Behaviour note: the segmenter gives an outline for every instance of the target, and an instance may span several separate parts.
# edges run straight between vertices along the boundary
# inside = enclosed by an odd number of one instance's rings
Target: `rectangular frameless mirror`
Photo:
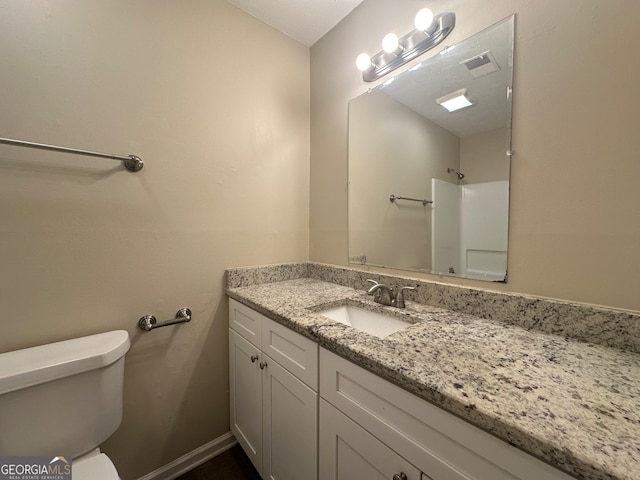
[[[447,47],[440,53],[349,102],[349,262],[353,263],[492,281],[506,282],[511,129],[511,101],[514,31],[514,15],[455,45]]]

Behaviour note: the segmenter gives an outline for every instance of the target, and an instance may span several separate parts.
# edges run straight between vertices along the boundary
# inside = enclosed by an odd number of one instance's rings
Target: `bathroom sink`
[[[411,326],[412,324],[397,318],[368,310],[352,305],[344,305],[319,311],[319,314],[337,322],[347,325],[375,336],[379,338],[384,338],[391,334]]]

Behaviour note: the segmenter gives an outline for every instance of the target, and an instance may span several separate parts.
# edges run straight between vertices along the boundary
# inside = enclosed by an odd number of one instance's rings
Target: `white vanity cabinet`
[[[359,456],[360,463],[374,465],[386,454],[380,453],[384,447],[399,456],[408,466],[386,455],[394,473],[384,472],[386,476],[360,477],[373,478],[405,479],[396,471],[400,468],[408,480],[426,479],[439,480],[571,480],[571,477],[483,431],[325,349],[320,348],[320,392],[322,399],[320,414],[320,480],[348,480],[348,476],[342,476],[341,457],[346,458]],[[347,421],[363,430],[358,441],[353,433],[345,434],[346,429],[355,429],[347,426]],[[341,412],[345,416],[339,429],[332,426],[334,417]],[[362,447],[365,442],[377,441],[382,447]],[[415,471],[423,472],[421,478]],[[332,405],[324,404],[324,399]],[[364,441],[365,436],[372,437]]]
[[[264,479],[284,480],[317,479],[318,375],[318,347],[316,343],[271,320],[232,299],[229,308],[230,399],[231,431]]]
[[[271,480],[338,480],[369,479],[392,480],[572,480],[570,476],[347,360],[323,348],[319,349],[316,343],[230,298],[229,318],[231,430],[263,478]]]

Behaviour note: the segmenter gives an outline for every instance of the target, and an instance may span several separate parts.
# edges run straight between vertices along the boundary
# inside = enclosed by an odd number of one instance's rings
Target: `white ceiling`
[[[294,39],[307,46],[311,46],[330,30],[364,0],[227,0],[228,2]]]

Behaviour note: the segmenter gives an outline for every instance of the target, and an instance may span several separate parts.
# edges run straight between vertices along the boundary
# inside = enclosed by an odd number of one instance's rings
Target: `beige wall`
[[[366,256],[367,265],[394,265],[400,268],[431,270],[431,207],[405,201],[389,202],[389,194],[420,199],[432,199],[431,177],[449,180],[446,167],[459,168],[459,138],[381,91],[377,91],[356,98],[349,104],[349,188],[351,193],[349,197],[350,233],[350,256]]]
[[[460,170],[465,175],[464,184],[488,182],[503,180],[509,180],[510,158],[506,155],[507,145],[507,132],[505,128],[500,128],[460,138]]]
[[[309,116],[309,50],[221,0],[197,1],[58,0],[54,2],[30,1],[1,2],[0,8],[0,136],[124,154],[136,153],[145,159],[145,169],[132,175],[113,161],[63,155],[0,145],[0,259],[1,351],[115,329],[128,329],[133,341],[126,363],[125,412],[121,429],[104,445],[125,480],[138,478],[229,431],[227,306],[222,284],[225,267],[306,260],[308,256]],[[185,305],[194,311],[190,324],[142,333],[135,326],[140,315],[153,314],[164,321]]]
[[[458,283],[636,310],[640,310],[640,247],[640,189],[636,186],[640,175],[640,149],[637,139],[640,96],[634,94],[640,74],[640,65],[632,60],[640,18],[640,3],[629,0],[542,0],[538,1],[520,0],[433,0],[430,5],[436,13],[452,10],[457,13],[457,26],[445,43],[455,43],[516,12],[516,27],[513,116],[513,148],[517,154],[512,158],[509,254],[509,284],[501,285],[462,280]],[[425,4],[422,0],[367,0],[311,49],[311,173],[310,260],[339,264],[347,263],[347,102],[367,89],[354,65],[354,60],[361,51],[378,52],[380,39],[390,30],[402,34],[410,30],[415,12]]]

